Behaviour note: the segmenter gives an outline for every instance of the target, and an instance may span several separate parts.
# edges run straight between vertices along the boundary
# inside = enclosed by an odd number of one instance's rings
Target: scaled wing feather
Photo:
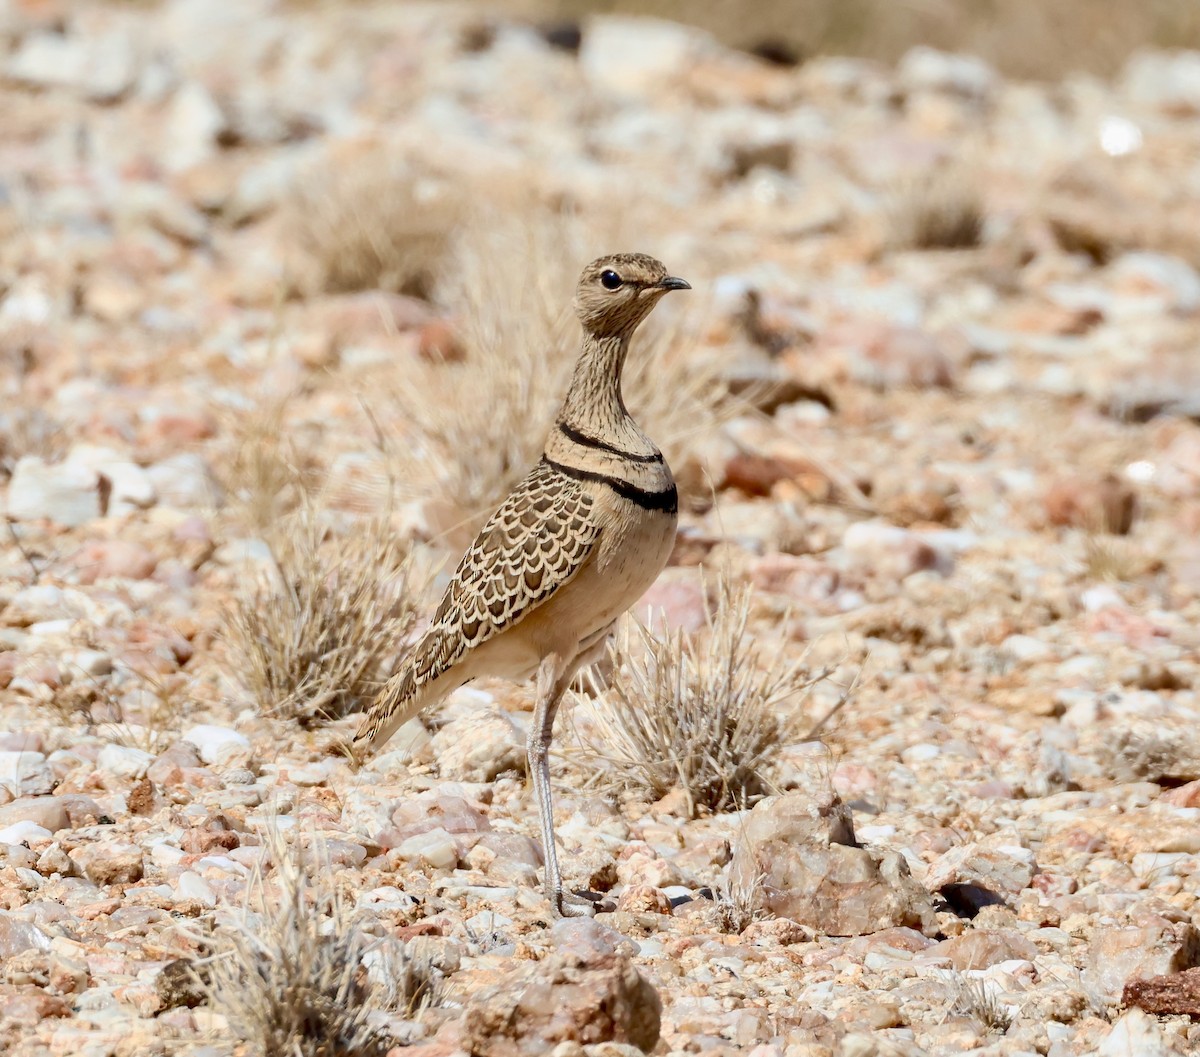
[[[405,712],[425,687],[462,660],[468,652],[521,621],[576,575],[597,543],[600,531],[592,516],[593,497],[578,482],[541,461],[499,507],[462,558],[434,616],[431,627],[414,648],[407,662],[388,682],[365,720],[355,741],[372,743],[398,712]]]

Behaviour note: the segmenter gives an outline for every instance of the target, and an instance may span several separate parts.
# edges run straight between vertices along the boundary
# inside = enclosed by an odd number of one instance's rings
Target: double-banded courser
[[[616,619],[651,585],[667,561],[674,542],[678,507],[676,485],[661,452],[630,417],[622,398],[621,375],[632,334],[666,292],[691,288],[686,281],[669,275],[661,262],[640,253],[602,257],[584,268],[573,303],[583,328],[582,349],[570,386],[538,463],[507,497],[462,558],[427,631],[387,683],[356,734],[356,745],[368,750],[383,744],[402,723],[471,679],[485,674],[518,680],[536,674],[537,701],[528,741],[528,759],[543,832],[546,892],[556,912],[570,915],[590,912],[587,900],[564,902],[555,846],[548,754],[558,702],[578,670],[597,656]]]

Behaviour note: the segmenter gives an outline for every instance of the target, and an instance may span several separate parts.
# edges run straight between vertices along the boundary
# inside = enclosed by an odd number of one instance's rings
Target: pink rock
[[[865,800],[869,801],[878,792],[878,780],[874,770],[862,764],[850,763],[841,763],[833,771],[831,779],[834,790],[846,801]]]
[[[462,1020],[466,1050],[477,1057],[535,1057],[549,1054],[564,1042],[595,1044],[613,1042],[649,1053],[658,1044],[662,1004],[657,992],[625,955],[607,955],[584,962],[572,952],[557,953],[532,965],[518,962],[496,985],[474,991],[466,1002]]]
[[[147,549],[139,544],[127,540],[114,539],[87,543],[75,556],[74,563],[79,570],[79,583],[89,585],[109,578],[140,580],[149,578],[154,572],[157,565],[157,558]]]
[[[1037,869],[1033,854],[1029,849],[996,841],[979,841],[958,846],[941,855],[931,866],[925,880],[927,887],[934,892],[952,885],[976,887],[992,893],[1004,900],[1009,900],[1028,887]]]
[[[726,461],[723,476],[717,488],[723,491],[733,487],[748,496],[769,496],[776,484],[819,472],[812,463],[798,456],[774,455],[756,452],[737,451]]]
[[[1122,927],[1099,927],[1093,932],[1085,963],[1084,982],[1109,1000],[1118,1000],[1129,981],[1174,973],[1195,967],[1200,963],[1200,936],[1195,927],[1187,923],[1173,923],[1161,918],[1138,926]]]
[[[1075,476],[1063,477],[1051,483],[1043,495],[1044,514],[1050,525],[1080,528],[1094,532],[1102,531],[1119,535],[1127,535],[1133,526],[1137,505],[1136,493],[1128,482],[1114,474],[1109,473],[1100,477]]]
[[[156,442],[173,446],[192,443],[207,439],[216,434],[216,424],[212,417],[202,412],[191,413],[179,412],[159,414],[152,418],[143,429],[140,438],[143,442],[150,443]]]
[[[1146,616],[1134,612],[1123,607],[1108,606],[1088,615],[1084,625],[1087,633],[1113,641],[1122,642],[1137,649],[1144,649],[1159,641],[1169,638],[1170,630]]]
[[[923,330],[880,322],[860,321],[831,327],[818,337],[815,351],[832,352],[840,362],[847,378],[883,391],[900,388],[949,388],[954,384],[957,373],[956,365],[937,336]]]
[[[751,580],[757,589],[779,594],[786,594],[801,600],[812,602],[823,602],[833,597],[840,585],[840,573],[821,560],[811,556],[796,556],[779,553],[773,553],[755,559],[749,571]]]
[[[1040,955],[1037,946],[1014,929],[975,929],[935,944],[926,951],[924,958],[947,958],[955,969],[962,971],[985,969],[1000,962],[1014,960],[1032,961]]]
[[[207,520],[197,515],[189,515],[181,520],[174,530],[172,538],[178,542],[195,542],[208,543],[212,541],[212,536]]]
[[[67,828],[70,823],[65,798],[52,796],[25,796],[0,807],[0,829],[21,822],[32,822],[52,833]]]
[[[687,633],[697,632],[706,625],[707,602],[703,585],[699,578],[693,571],[669,569],[665,571],[635,605],[633,611],[641,621],[656,630],[664,626],[670,631],[681,630]]]
[[[921,570],[935,570],[944,574],[951,571],[953,564],[952,556],[938,549],[920,534],[877,520],[854,523],[847,528],[842,538],[842,548],[857,565],[866,567],[879,577],[899,580]]]
[[[617,906],[619,911],[638,914],[649,913],[669,916],[672,911],[669,897],[660,889],[650,885],[627,885],[619,897]]]
[[[397,332],[417,329],[430,320],[430,306],[422,300],[400,294],[373,290],[364,292],[336,295],[328,295],[313,299],[305,306],[299,330],[316,330],[326,334],[337,347],[366,344],[389,338]]]
[[[761,800],[751,812],[738,842],[731,870],[733,881],[755,892],[756,905],[773,916],[786,918],[829,935],[859,936],[898,926],[930,929],[935,925],[928,893],[910,876],[906,863],[897,852],[878,854],[851,844],[853,835],[848,811],[834,796],[820,802],[801,792]]]
[[[996,779],[991,779],[969,787],[970,795],[983,799],[1012,799],[1016,795],[1011,783]]]
[[[417,352],[422,359],[432,363],[460,362],[466,358],[466,352],[456,327],[452,322],[444,319],[433,319],[421,326],[418,332]]]
[[[376,838],[381,847],[388,848],[397,847],[407,839],[440,828],[453,835],[475,838],[491,831],[490,821],[483,813],[463,799],[456,797],[439,797],[435,799],[420,798],[403,801],[392,814],[392,826],[382,831]]]
[[[1200,807],[1200,779],[1167,791],[1159,798],[1164,802],[1180,807]]]
[[[141,880],[143,874],[143,851],[139,846],[112,841],[100,841],[92,844],[82,845],[72,850],[71,856],[84,871],[88,878],[97,885],[128,884]]]
[[[617,880],[626,886],[647,885],[658,888],[664,888],[681,883],[682,879],[675,865],[659,856],[649,845],[637,841],[627,844],[621,851],[617,865]]]
[[[1172,438],[1163,451],[1155,471],[1154,481],[1158,488],[1172,497],[1181,498],[1200,496],[1200,435],[1192,429],[1181,432]]]
[[[29,732],[8,732],[0,733],[0,752],[45,752],[45,742],[41,733],[31,731]],[[14,654],[0,654],[0,661],[6,656],[17,656]]]

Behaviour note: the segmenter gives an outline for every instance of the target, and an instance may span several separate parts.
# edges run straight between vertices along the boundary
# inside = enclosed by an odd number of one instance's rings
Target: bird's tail
[[[416,667],[411,658],[387,680],[369,711],[365,714],[353,741],[354,754],[361,759],[384,745],[400,726],[420,713],[427,705],[432,704],[467,681],[467,677],[456,677],[456,669],[451,669],[434,678],[423,681],[418,680]]]

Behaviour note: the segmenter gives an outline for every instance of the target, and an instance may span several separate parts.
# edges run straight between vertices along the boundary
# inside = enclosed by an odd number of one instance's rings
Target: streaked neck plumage
[[[604,440],[632,453],[651,455],[659,451],[630,416],[624,404],[621,386],[621,376],[632,335],[631,331],[601,336],[585,331],[581,353],[556,422],[581,433]]]

